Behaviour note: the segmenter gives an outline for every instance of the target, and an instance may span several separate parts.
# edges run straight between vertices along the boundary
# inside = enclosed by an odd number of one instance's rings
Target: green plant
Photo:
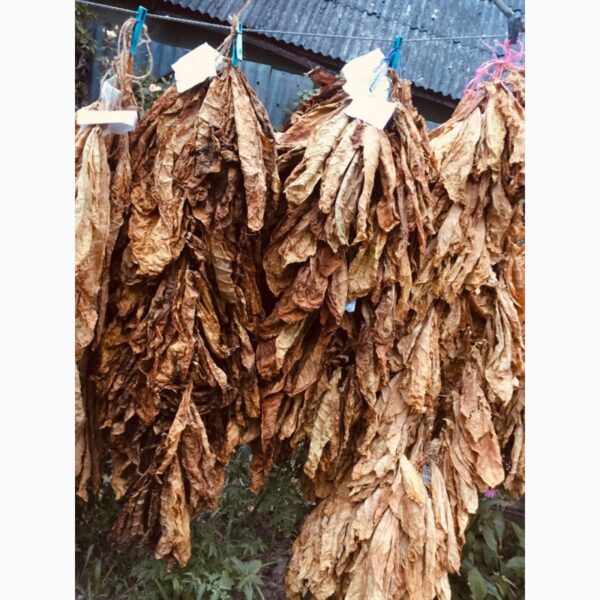
[[[298,452],[292,455],[289,461],[275,466],[267,483],[254,502],[253,511],[264,523],[268,523],[270,530],[270,538],[272,542],[281,537],[286,538],[294,537],[298,532],[298,526],[311,507],[302,496],[300,489],[300,482],[304,460],[301,447]]]
[[[94,13],[84,6],[77,4],[75,8],[75,102],[76,106],[81,106],[87,96],[88,90],[88,82],[92,63],[96,49],[95,41],[91,32],[91,23],[95,17]]]
[[[483,497],[480,501],[480,507],[466,533],[466,541],[462,554],[462,562],[460,576],[451,576],[452,600],[521,600],[525,598],[524,591],[525,567],[524,556],[525,549],[524,531],[518,524],[505,518],[504,510],[512,504],[509,500],[501,498],[489,498]]]
[[[299,101],[306,101],[308,100],[319,92],[321,90],[318,88],[310,88],[302,91],[298,93]]]
[[[174,74],[172,72],[163,77],[158,77],[151,75],[141,81],[141,89],[144,94],[140,93],[140,86],[136,85],[134,87],[134,91],[138,105],[145,113],[152,105],[164,92],[173,82],[174,78]]]
[[[297,531],[301,520],[309,508],[297,489],[303,460],[296,454],[285,464],[275,467],[268,481],[257,495],[249,490],[249,469],[251,454],[249,447],[241,447],[227,470],[225,485],[216,510],[204,512],[192,521],[192,556],[185,568],[175,567],[168,573],[165,563],[156,559],[149,553],[137,547],[120,554],[115,553],[105,539],[119,508],[106,477],[99,495],[86,505],[78,505],[76,517],[76,590],[78,600],[223,600],[228,599],[263,600],[264,574],[274,564],[285,560],[285,553]]]
[[[289,117],[296,110],[298,103],[308,100],[319,92],[321,88],[308,88],[298,92],[296,102],[290,107],[284,109],[284,113]]]

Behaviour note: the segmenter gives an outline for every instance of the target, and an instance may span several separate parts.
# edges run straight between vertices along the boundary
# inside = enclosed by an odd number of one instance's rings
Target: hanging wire
[[[244,28],[244,33],[252,33],[278,35],[294,35],[306,37],[316,37],[361,40],[384,42],[393,42],[395,38],[382,38],[367,36],[360,36],[324,33],[313,33],[309,32]],[[168,22],[179,23],[197,26],[201,26],[207,29],[217,31],[231,31],[230,25],[225,25],[164,15],[147,13],[147,18],[161,20]],[[403,43],[412,42],[437,41],[452,41],[472,39],[503,38],[507,36],[503,33],[501,34],[487,34],[463,36],[439,37],[403,38]],[[86,0],[76,0],[76,2],[82,4],[90,6],[128,14],[136,14],[136,12],[131,10],[107,5]]]

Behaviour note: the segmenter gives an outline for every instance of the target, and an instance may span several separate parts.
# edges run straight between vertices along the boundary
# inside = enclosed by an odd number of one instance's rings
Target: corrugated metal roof
[[[508,20],[490,0],[253,0],[243,19],[246,28],[337,34],[392,39],[398,34],[406,38],[454,37],[500,34],[505,38]],[[402,48],[402,74],[419,86],[457,99],[461,97],[463,89],[479,65],[489,58],[489,52],[477,39],[449,41],[423,41],[407,43]],[[345,62],[378,47],[387,52],[386,43],[381,41],[271,33],[263,35]],[[173,4],[199,12],[224,22],[244,5],[245,0],[166,0]],[[514,9],[524,10],[524,0],[508,0],[508,4]]]

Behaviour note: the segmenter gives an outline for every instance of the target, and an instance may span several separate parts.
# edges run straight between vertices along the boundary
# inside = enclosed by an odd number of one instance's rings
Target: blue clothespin
[[[391,52],[391,56],[388,60],[388,64],[392,69],[397,70],[399,63],[401,49],[403,38],[398,34],[395,38],[393,48]]]
[[[143,28],[146,18],[147,14],[147,10],[144,6],[139,6],[137,12],[135,25],[132,34],[130,50],[130,55],[135,56],[137,47]]]
[[[243,60],[243,53],[242,36],[243,30],[241,22],[238,22],[236,29],[236,34],[234,42],[232,45],[232,65],[236,68],[238,65],[239,61]]]

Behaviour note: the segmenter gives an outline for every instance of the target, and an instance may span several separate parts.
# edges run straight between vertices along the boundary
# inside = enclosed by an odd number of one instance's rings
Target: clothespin
[[[143,29],[144,23],[146,19],[147,14],[147,10],[144,6],[139,6],[137,12],[136,16],[136,20],[132,34],[130,50],[130,55],[135,56],[138,43]]]
[[[391,52],[390,51],[391,56],[388,60],[388,64],[392,69],[397,70],[398,68],[403,38],[399,34],[395,38],[393,48]]]
[[[237,68],[239,61],[243,60],[243,49],[242,34],[243,32],[242,23],[238,21],[236,28],[236,35],[234,41],[232,45],[232,52],[231,56],[232,60],[232,65]]]

